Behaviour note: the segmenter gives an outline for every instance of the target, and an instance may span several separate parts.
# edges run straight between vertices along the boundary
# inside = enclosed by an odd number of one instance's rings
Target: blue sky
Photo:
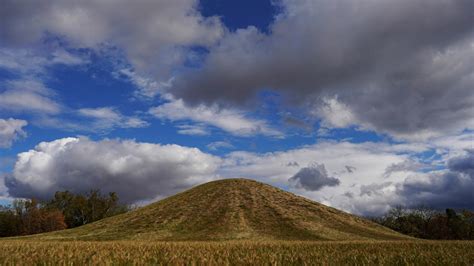
[[[181,0],[173,2],[122,2],[112,6],[96,1],[75,4],[63,1],[7,3],[4,10],[10,11],[1,27],[0,56],[0,195],[2,203],[24,197],[48,198],[54,191],[66,189],[81,193],[97,187],[105,191],[116,191],[126,203],[147,202],[162,198],[197,184],[220,178],[243,177],[259,180],[341,209],[358,214],[379,214],[398,204],[412,205],[421,204],[437,207],[473,208],[474,200],[470,192],[474,183],[472,174],[474,114],[473,30],[468,21],[472,4],[465,0],[458,4],[418,0],[410,3],[391,1],[258,1]],[[425,4],[427,12],[419,14],[416,9]],[[412,17],[426,17],[423,26]],[[452,167],[466,161],[465,168]]]

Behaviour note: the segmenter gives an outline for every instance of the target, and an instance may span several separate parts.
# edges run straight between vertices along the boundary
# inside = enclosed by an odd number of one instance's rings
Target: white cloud
[[[8,195],[7,187],[5,185],[5,181],[4,183],[5,177],[8,175],[5,173],[1,173],[0,171],[0,200],[4,200],[9,198]]]
[[[216,106],[209,106],[201,105],[194,107],[188,106],[180,99],[176,99],[170,94],[165,91],[171,87],[172,79],[165,82],[158,82],[140,75],[129,69],[123,69],[118,72],[123,75],[137,87],[136,96],[143,98],[152,98],[159,95],[160,97],[168,102],[156,107],[151,108],[149,112],[156,117],[162,119],[167,119],[171,121],[179,121],[190,120],[197,123],[193,125],[187,124],[177,126],[179,134],[201,136],[210,134],[210,128],[206,125],[210,125],[221,129],[235,135],[242,136],[247,136],[260,134],[275,137],[281,137],[284,135],[277,130],[272,128],[264,121],[246,117],[244,112],[231,109],[221,109]]]
[[[86,60],[70,53],[65,50],[57,50],[52,53],[52,59],[50,60],[51,64],[59,64],[72,66],[77,65],[82,65],[88,63],[88,60]]]
[[[389,144],[376,143],[370,142],[357,144],[348,142],[340,142],[326,141],[319,143],[285,151],[260,154],[240,151],[233,152],[226,156],[225,164],[222,170],[225,175],[228,173],[241,173],[236,175],[255,177],[264,176],[270,178],[270,182],[275,182],[284,183],[299,170],[292,167],[287,167],[289,162],[295,162],[302,167],[310,166],[314,163],[324,164],[330,174],[341,172],[348,165],[355,167],[357,172],[360,177],[356,180],[359,182],[365,180],[371,182],[375,178],[381,176],[385,170],[391,163],[403,161],[407,155],[401,154],[399,156]]]
[[[123,114],[114,107],[82,108],[76,110],[65,107],[61,115],[68,115],[66,116],[54,115],[46,114],[48,115],[35,114],[32,123],[37,126],[58,129],[63,131],[89,133],[98,133],[103,134],[108,133],[112,130],[119,128],[141,128],[148,127],[149,123],[138,116],[128,116]]]
[[[373,212],[381,213],[387,210],[394,201],[376,202],[381,200],[359,195],[361,187],[384,182],[398,183],[403,181],[406,176],[393,174],[387,178],[383,178],[386,168],[393,164],[403,162],[413,154],[413,147],[399,147],[389,144],[368,142],[364,143],[334,142],[328,141],[291,150],[261,154],[238,151],[231,153],[224,158],[223,164],[219,171],[220,176],[249,177],[281,187],[325,204],[358,214]],[[288,180],[299,172],[302,168],[310,167],[315,164],[324,164],[328,176],[336,176],[340,183],[336,186],[326,186],[317,191],[309,191],[303,188],[292,188]],[[352,194],[354,198],[347,198],[348,193]],[[351,166],[351,171],[347,171],[347,165]]]
[[[207,146],[208,149],[211,150],[215,151],[221,149],[234,149],[235,147],[230,142],[226,141],[217,141],[215,142],[209,143]]]
[[[166,98],[165,93],[166,89],[170,88],[172,83],[172,78],[165,82],[160,82],[153,79],[144,77],[138,74],[130,69],[120,69],[115,75],[119,77],[121,75],[125,76],[127,80],[137,87],[135,94],[138,98],[143,98],[147,99],[152,98],[158,95]]]
[[[177,128],[179,128],[177,132],[180,134],[187,135],[202,136],[209,135],[210,133],[210,131],[206,126],[197,124],[199,125],[178,125]]]
[[[4,68],[18,75],[19,79],[6,80],[0,84],[0,110],[17,113],[28,113],[34,115],[33,124],[73,131],[98,131],[109,130],[115,128],[137,128],[146,127],[150,124],[136,116],[125,116],[113,107],[85,108],[75,110],[61,104],[57,99],[55,91],[45,86],[44,80],[48,80],[48,67],[56,65],[64,65],[71,66],[82,65],[88,63],[88,59],[73,54],[63,49],[54,49],[49,56],[44,56],[34,53],[29,50],[20,49],[16,50],[8,49],[0,49],[0,68]],[[77,119],[66,119],[60,116],[62,114],[68,114],[73,116]],[[79,119],[86,117],[93,121],[82,121],[78,122]]]
[[[150,109],[150,113],[156,117],[162,119],[167,119],[173,121],[189,120],[214,126],[234,135],[243,136],[257,135],[258,134],[276,137],[282,137],[282,133],[268,126],[267,123],[261,120],[247,118],[243,112],[230,109],[220,109],[216,106],[212,106],[210,107],[202,105],[192,107],[185,105],[181,99],[175,100]]]
[[[393,164],[386,168],[384,175],[384,177],[388,177],[394,173],[401,172],[416,172],[425,168],[429,168],[430,166],[424,163],[415,160],[409,159],[406,160],[400,163],[397,163]]]
[[[474,206],[474,194],[472,193],[474,189],[474,150],[466,150],[463,155],[454,156],[444,162],[445,169],[426,172],[418,172],[407,175],[403,182],[392,184],[387,184],[386,186],[370,188],[368,191],[374,192],[374,196],[370,200],[377,205],[377,202],[384,202],[391,205],[400,204],[409,207],[415,207],[421,205],[439,209],[451,208],[460,209],[472,209]],[[388,191],[380,193],[383,189]]]
[[[26,132],[23,129],[28,123],[24,120],[10,118],[8,119],[0,119],[0,148],[7,148],[11,147],[12,143],[20,137],[22,137],[26,136]]]
[[[121,116],[114,108],[110,107],[101,107],[99,108],[83,108],[78,110],[78,111],[81,115],[90,117],[102,120],[108,120],[115,121],[120,120]]]
[[[51,51],[51,55],[41,55],[38,51],[34,51],[29,49],[25,49],[17,48],[19,49],[3,48],[0,49],[0,68],[4,68],[10,71],[14,71],[21,74],[23,76],[30,77],[40,75],[45,73],[47,67],[50,67],[54,65],[65,65],[72,66],[84,64],[88,63],[88,59],[83,58],[73,54],[63,49],[59,49]]]
[[[446,136],[433,139],[430,143],[433,147],[438,149],[440,153],[450,153],[454,156],[458,156],[465,153],[464,152],[465,149],[469,149],[474,150],[474,132],[466,132],[465,133],[453,136]]]
[[[472,165],[473,151],[472,132],[463,135],[436,139],[432,142],[396,144],[370,142],[360,143],[326,141],[291,150],[261,154],[239,151],[233,152],[225,156],[219,174],[226,177],[249,177],[278,186],[325,204],[357,214],[372,215],[380,215],[399,204],[410,205],[423,204],[441,208],[474,206],[474,202],[468,191],[472,188]],[[324,165],[328,172],[323,176],[333,176],[341,182],[336,186],[318,187],[319,191],[312,191],[303,187],[293,188],[289,179],[316,163]],[[442,156],[437,159],[424,157],[431,152],[433,157]],[[457,192],[463,199],[455,200]],[[441,167],[448,170],[435,170]]]
[[[377,143],[370,142],[358,143],[327,141],[290,150],[270,153],[255,153],[240,151],[231,152],[221,158],[202,152],[198,149],[172,145],[163,145],[137,142],[132,140],[111,140],[93,141],[86,138],[66,138],[39,144],[32,150],[19,154],[12,174],[7,175],[6,182],[10,196],[46,198],[57,190],[68,189],[77,192],[84,192],[93,188],[100,188],[106,191],[115,191],[128,202],[159,198],[181,191],[193,185],[219,178],[244,177],[259,180],[279,187],[328,205],[354,213],[368,215],[381,214],[397,204],[414,204],[418,199],[427,202],[431,199],[436,207],[442,207],[451,204],[466,206],[473,203],[460,200],[449,200],[458,192],[469,202],[469,190],[472,185],[472,151],[465,151],[460,155],[447,157],[441,164],[447,169],[426,171],[405,162],[416,158],[423,159],[427,152],[436,152],[435,146],[421,148],[417,145]],[[301,186],[292,186],[291,178],[297,176]],[[208,147],[227,145],[217,141]],[[387,175],[387,169],[393,168],[394,164],[396,169]],[[324,165],[324,171],[321,167],[316,169],[313,165]],[[442,194],[442,189],[446,189],[446,194]]]
[[[65,138],[49,142],[42,142],[33,149],[19,154],[12,174],[7,177],[6,183],[10,195],[18,197],[30,197],[47,198],[59,190],[68,190],[79,193],[98,188],[105,192],[114,190],[126,203],[163,197],[172,194],[200,183],[210,181],[215,178],[214,174],[220,162],[219,158],[206,154],[195,148],[190,148],[177,145],[163,145],[137,142],[130,140],[109,140],[95,141],[85,138]]]
[[[323,119],[323,127],[334,128],[343,128],[358,124],[357,120],[347,105],[338,101],[337,97],[332,98],[324,98],[322,103],[313,114]]]
[[[474,81],[473,69],[472,0],[438,1],[417,0],[400,2],[364,0],[354,1],[296,1],[286,0],[278,1],[280,13],[275,16],[267,34],[252,26],[231,32],[226,29],[217,17],[205,17],[199,12],[199,0],[153,1],[103,1],[71,2],[55,0],[46,2],[28,1],[8,1],[3,5],[2,44],[13,45],[38,42],[47,33],[58,37],[71,47],[101,50],[104,46],[118,48],[132,64],[119,72],[139,87],[136,96],[152,98],[167,91],[187,103],[204,104],[212,109],[213,103],[239,105],[245,108],[262,89],[271,89],[291,98],[296,107],[318,105],[317,109],[325,127],[344,127],[355,125],[389,135],[397,139],[418,141],[423,139],[455,134],[474,128],[472,85]],[[196,54],[190,47],[207,47],[209,52],[198,59],[199,67],[186,68],[186,63]],[[55,53],[53,62],[77,65],[81,61],[65,51]],[[15,68],[18,62],[0,59],[0,65]],[[45,64],[44,60],[31,57],[33,64]],[[144,74],[157,80],[140,78],[136,73]]]
[[[38,115],[57,115],[65,108],[57,101],[55,92],[44,84],[47,79],[47,74],[48,68],[57,65],[62,65],[73,66],[85,64],[89,61],[62,49],[53,50],[50,55],[42,55],[41,53],[26,49],[16,49],[0,48],[0,68],[14,73],[17,77],[10,79],[4,79],[0,84],[0,110],[22,113],[26,112]]]
[[[106,129],[110,129],[115,127],[124,128],[140,128],[150,126],[147,122],[137,117],[133,117],[125,116],[113,107],[100,107],[98,108],[83,108],[78,110],[78,113],[82,116],[91,118],[95,120],[92,124],[92,127],[97,130]]]
[[[0,93],[0,109],[16,112],[31,112],[37,114],[39,113],[44,114],[58,114],[61,110],[61,105],[54,100],[54,93],[50,89],[45,87],[43,83],[37,80],[30,79],[32,80],[19,80],[7,81],[0,85],[4,87],[4,91]]]
[[[181,98],[187,103],[230,104],[244,107],[253,102],[262,90],[273,90],[287,99],[292,108],[300,106],[303,113],[313,109],[307,107],[317,105],[324,122],[333,127],[346,127],[354,124],[386,134],[398,139],[419,141],[427,138],[458,134],[467,129],[474,129],[474,62],[474,44],[472,21],[474,2],[469,0],[449,1],[414,0],[410,1],[372,0],[284,0],[277,1],[281,12],[275,16],[267,34],[254,27],[237,30],[225,35],[208,53],[199,68],[192,68],[176,77],[171,91],[177,98]]]
[[[2,68],[21,73],[23,75],[27,75],[38,74],[44,72],[44,67],[49,64],[47,58],[36,55],[32,51],[24,49],[10,49],[2,48],[0,51],[0,68]]]

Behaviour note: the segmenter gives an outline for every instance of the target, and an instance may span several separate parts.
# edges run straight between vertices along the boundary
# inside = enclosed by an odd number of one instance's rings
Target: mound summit
[[[341,211],[262,183],[246,179],[224,179],[203,184],[136,210],[76,228],[33,236],[33,238],[49,239],[80,240],[117,240],[126,239],[149,240],[227,240],[241,239],[258,240],[386,240],[405,239],[406,237],[389,229],[364,219]]]

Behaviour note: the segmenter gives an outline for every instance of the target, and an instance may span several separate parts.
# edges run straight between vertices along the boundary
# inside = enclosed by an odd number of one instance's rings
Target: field
[[[364,241],[336,242],[300,241],[233,241],[211,242],[157,242],[135,241],[46,241],[24,240],[2,240],[0,244],[0,265],[10,265],[14,264],[29,265],[48,265],[52,264],[71,265],[104,265],[141,265],[145,264],[164,265],[180,265],[184,264],[191,265],[309,265],[317,264],[382,265],[474,265],[474,241]]]
[[[258,182],[242,179],[231,179],[207,183],[136,210],[72,229],[0,240],[0,265],[144,265],[338,265],[474,265],[474,241],[424,241],[405,236],[367,220],[309,200]]]

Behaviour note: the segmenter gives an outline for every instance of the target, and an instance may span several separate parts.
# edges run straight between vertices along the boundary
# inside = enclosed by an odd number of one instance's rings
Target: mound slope
[[[227,179],[207,183],[125,214],[112,217],[80,227],[51,233],[34,236],[34,238],[50,239],[115,240],[123,239],[158,240],[224,240],[239,239],[262,240],[368,240],[372,239],[385,240],[405,239],[406,237],[382,226],[361,218],[284,191],[269,185],[246,179]]]

